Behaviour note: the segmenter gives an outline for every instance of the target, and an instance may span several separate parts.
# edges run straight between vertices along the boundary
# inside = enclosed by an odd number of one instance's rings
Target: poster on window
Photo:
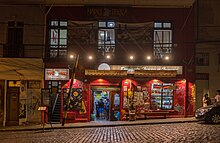
[[[50,92],[49,89],[41,89],[41,90],[42,104],[45,105],[49,105],[50,104],[49,101]]]
[[[26,118],[26,113],[27,109],[26,111],[27,104],[26,103],[26,99],[21,99],[19,105],[20,105],[19,110],[19,118]]]

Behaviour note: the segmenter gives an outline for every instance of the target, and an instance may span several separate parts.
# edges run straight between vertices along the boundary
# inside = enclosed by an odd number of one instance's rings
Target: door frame
[[[102,90],[95,90],[99,88],[102,89],[106,89],[106,91],[110,91],[109,98],[110,105],[109,106],[109,120],[108,120],[109,122],[111,118],[112,106],[114,103],[114,99],[113,101],[111,100],[115,98],[114,97],[115,94],[112,94],[112,92],[114,93],[118,93],[120,97],[120,100],[121,100],[121,91],[120,93],[121,89],[120,86],[103,85],[99,86],[95,85],[91,85],[90,92],[91,96],[90,101],[91,102],[90,107],[90,114],[93,114],[94,108],[94,91],[104,91]],[[119,112],[121,109],[121,101],[120,101],[119,106]],[[107,90],[109,89],[115,89],[113,90]]]
[[[6,125],[10,126],[13,125],[13,126],[15,125],[19,125],[19,108],[20,110],[19,101],[20,91],[20,87],[11,87],[7,86],[7,98],[6,102],[7,100],[6,116]],[[13,110],[10,105],[12,101],[12,98],[16,99],[15,100],[15,102],[13,102],[15,105],[14,104],[15,108],[13,108],[17,111],[13,112],[15,111],[11,111]],[[11,92],[13,93],[13,92],[15,93],[15,97],[9,97],[11,96],[10,93],[11,93],[10,90],[15,90]],[[15,113],[18,115],[14,115],[17,117],[15,118],[11,117],[10,113],[11,115],[11,113]]]

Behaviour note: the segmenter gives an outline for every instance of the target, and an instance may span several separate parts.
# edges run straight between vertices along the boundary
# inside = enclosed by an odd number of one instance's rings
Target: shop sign
[[[133,70],[131,69],[135,70],[135,72],[140,70],[151,71],[157,71],[155,72],[160,71],[176,71],[176,73],[181,75],[183,73],[182,68],[182,66],[143,66],[139,65],[135,66],[127,65],[111,65],[111,67],[110,65],[111,69],[116,70]]]
[[[67,69],[45,69],[45,80],[69,80],[69,70]]]
[[[85,16],[90,18],[92,17],[96,18],[109,17],[120,18],[124,18],[128,16],[128,8],[108,7],[86,7],[85,12]]]
[[[164,71],[150,70],[137,70],[133,73],[131,74],[137,77],[176,77],[177,73],[177,71],[170,70],[168,71],[169,70]],[[127,76],[129,73],[125,70],[85,70],[85,75],[94,76]]]
[[[85,70],[85,75],[96,76],[127,76],[127,71],[119,70]]]
[[[144,77],[142,76],[151,77],[176,77],[177,73],[176,71],[166,71],[168,70],[164,71],[160,71],[150,70],[151,71],[147,70],[149,71],[141,70],[142,71],[138,70],[140,71],[135,71],[134,77],[135,76],[139,76]]]

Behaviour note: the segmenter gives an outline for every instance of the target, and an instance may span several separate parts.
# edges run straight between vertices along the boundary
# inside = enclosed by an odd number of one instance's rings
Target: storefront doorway
[[[13,125],[19,125],[19,96],[20,92],[19,94],[20,88],[18,87],[8,87],[7,96],[7,121],[6,123],[8,126]]]
[[[119,120],[120,114],[120,89],[119,87],[101,86],[93,86],[91,92],[92,90],[91,107],[91,111],[92,119],[90,120],[99,121],[115,121]]]

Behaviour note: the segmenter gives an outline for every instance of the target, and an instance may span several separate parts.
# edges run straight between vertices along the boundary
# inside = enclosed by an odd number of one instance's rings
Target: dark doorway
[[[8,87],[7,94],[7,118],[6,125],[10,126],[19,125],[19,100],[20,88],[18,87]]]

